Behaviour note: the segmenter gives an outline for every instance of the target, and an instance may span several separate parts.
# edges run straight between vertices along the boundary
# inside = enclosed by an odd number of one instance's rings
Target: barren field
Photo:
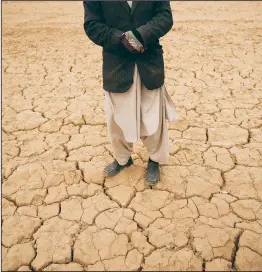
[[[165,53],[166,81],[167,89],[176,105],[180,120],[169,126],[171,154],[169,164],[161,167],[162,180],[153,190],[145,186],[146,151],[140,142],[135,145],[133,156],[135,165],[125,170],[117,177],[105,179],[102,170],[114,158],[107,135],[104,111],[104,100],[102,86],[102,60],[101,49],[88,40],[83,30],[83,18],[84,12],[82,2],[49,2],[26,2],[3,2],[3,34],[2,149],[2,254],[3,270],[37,271],[142,270],[202,270],[211,271],[250,270],[257,271],[262,270],[262,52],[262,2],[172,2],[174,21],[173,29],[161,40]]]

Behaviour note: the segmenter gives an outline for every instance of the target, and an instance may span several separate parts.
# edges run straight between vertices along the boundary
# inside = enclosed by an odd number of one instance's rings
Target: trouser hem
[[[129,160],[130,156],[127,158],[116,158],[117,161],[119,165],[124,166],[126,163],[127,165],[127,163]]]

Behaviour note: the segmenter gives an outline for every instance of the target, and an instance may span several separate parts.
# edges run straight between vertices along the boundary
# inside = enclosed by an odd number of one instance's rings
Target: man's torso
[[[164,81],[164,63],[162,46],[160,45],[159,40],[155,40],[147,45],[147,49],[144,53],[134,54],[127,52],[123,54],[115,52],[110,52],[104,49],[103,50],[103,86],[106,91],[115,92],[124,92],[129,88],[133,81],[132,77],[134,71],[135,63],[137,63],[140,75],[145,86],[149,89],[154,89],[163,85]],[[101,7],[103,14],[104,21],[109,27],[118,29],[124,32],[137,28],[146,24],[153,19],[156,14],[155,10],[156,10],[157,1],[129,1],[133,3],[129,5],[128,1],[105,1],[101,1]]]

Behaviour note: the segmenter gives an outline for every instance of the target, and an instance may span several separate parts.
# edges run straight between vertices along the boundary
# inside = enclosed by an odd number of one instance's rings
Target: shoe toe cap
[[[158,181],[159,179],[159,173],[157,172],[147,172],[146,176],[146,180],[149,182],[153,183]]]

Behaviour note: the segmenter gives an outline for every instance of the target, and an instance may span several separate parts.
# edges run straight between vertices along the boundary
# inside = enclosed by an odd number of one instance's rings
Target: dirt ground
[[[103,270],[202,270],[211,271],[226,270],[262,270],[262,21],[262,2],[172,2],[174,21],[173,29],[161,40],[165,53],[166,81],[167,89],[176,105],[180,120],[170,125],[169,129],[171,153],[170,163],[161,167],[162,180],[153,190],[145,186],[146,151],[140,142],[135,145],[133,156],[135,165],[124,171],[117,177],[105,179],[101,171],[114,158],[106,131],[101,72],[102,50],[87,39],[83,29],[83,2],[56,2],[3,2],[3,65],[2,122],[3,126],[2,215],[2,242],[3,270],[66,271]]]

